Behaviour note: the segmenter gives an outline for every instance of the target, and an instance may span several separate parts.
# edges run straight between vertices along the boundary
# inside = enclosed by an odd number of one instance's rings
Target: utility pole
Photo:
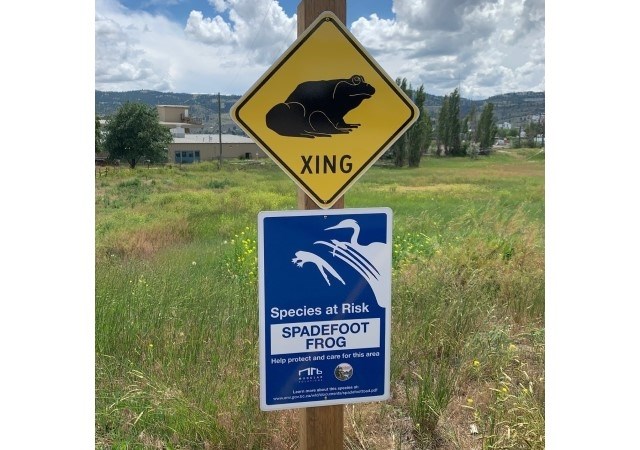
[[[221,168],[222,164],[222,142],[221,121],[221,104],[220,91],[218,94],[218,124],[219,146],[219,168]]]
[[[522,127],[520,124],[518,134],[518,148],[521,148],[521,139]]]

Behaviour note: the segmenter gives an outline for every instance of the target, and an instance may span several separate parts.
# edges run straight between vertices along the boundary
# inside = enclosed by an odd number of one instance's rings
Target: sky
[[[95,0],[95,89],[109,91],[148,89],[168,92],[244,94],[296,38],[296,11],[299,0]],[[545,91],[545,0],[347,0],[347,28],[393,79],[405,78],[415,87],[423,85],[428,94],[445,95],[459,87],[464,98],[481,99],[502,93],[525,91]]]

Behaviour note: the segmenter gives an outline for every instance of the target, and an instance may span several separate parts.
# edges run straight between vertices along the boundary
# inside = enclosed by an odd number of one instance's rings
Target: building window
[[[175,162],[181,164],[187,164],[195,162],[200,162],[200,151],[185,151],[175,151]]]

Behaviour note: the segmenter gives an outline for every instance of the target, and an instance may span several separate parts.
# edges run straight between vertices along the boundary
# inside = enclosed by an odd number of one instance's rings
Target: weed
[[[433,361],[427,358],[419,373],[413,372],[411,377],[405,378],[405,391],[408,404],[409,413],[414,422],[416,432],[421,440],[436,441],[436,428],[441,417],[453,395],[456,381],[456,373],[453,367],[444,361]]]
[[[117,185],[118,188],[129,188],[138,187],[142,184],[140,179],[136,177],[137,178],[133,178],[119,182]]]
[[[212,189],[222,189],[232,184],[231,183],[228,179],[224,179],[222,180],[211,180],[206,184],[207,188]]]
[[[503,371],[497,385],[492,389],[492,400],[484,412],[480,413],[479,417],[484,426],[483,435],[483,449],[491,450],[502,449],[518,449],[523,448],[541,450],[545,449],[544,436],[544,406],[539,403],[535,395],[538,384],[544,379],[532,380],[527,373],[520,366],[512,376]]]

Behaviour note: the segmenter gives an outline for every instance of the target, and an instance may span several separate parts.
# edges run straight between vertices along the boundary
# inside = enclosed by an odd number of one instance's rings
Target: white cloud
[[[288,17],[276,0],[211,0],[217,12],[228,11],[229,24],[219,14],[212,18],[205,17],[203,12],[192,10],[185,28],[186,35],[192,39],[207,44],[225,45],[237,52],[245,52],[253,62],[261,64],[270,64],[280,55],[295,38],[296,22],[295,16]]]
[[[544,0],[394,0],[393,5],[395,19],[383,20],[374,15],[354,21],[351,27],[353,33],[373,55],[383,67],[391,67],[395,76],[406,77],[414,86],[425,85],[427,92],[442,95],[450,92],[461,84],[466,95],[480,98],[512,90],[544,90]]]
[[[227,45],[233,42],[233,35],[230,26],[219,16],[214,17],[213,19],[204,17],[202,12],[198,11],[191,11],[186,25],[185,32],[188,36],[207,44],[218,44]]]
[[[224,0],[209,0],[209,2],[219,14],[227,10],[227,2]]]
[[[378,54],[391,53],[408,50],[418,47],[422,38],[421,32],[410,27],[408,23],[397,20],[387,19],[380,19],[376,14],[372,14],[369,18],[360,18],[354,21],[351,25],[350,30],[359,41],[364,46],[371,52],[374,57]]]
[[[193,10],[183,24],[171,22],[163,16],[128,10],[115,0],[96,0],[96,88],[105,90],[146,89],[172,90],[182,92],[217,92],[242,94],[296,38],[296,16],[288,16],[276,0],[209,0],[210,9],[201,11]],[[392,77],[406,77],[414,87],[423,84],[429,93],[443,96],[462,84],[463,94],[480,99],[501,92],[544,89],[545,38],[544,33],[544,0],[393,0],[394,19],[384,19],[375,14],[353,20],[349,29]]]
[[[118,86],[118,88],[126,89],[127,85],[136,86],[142,84],[151,89],[165,90],[171,88],[166,79],[166,72],[156,69],[145,52],[139,44],[139,40],[135,36],[135,28],[123,27],[119,22],[97,14],[95,23],[96,43],[96,51],[95,74],[96,87],[101,86]]]
[[[96,88],[103,90],[123,90],[144,89],[173,90],[183,92],[217,92],[242,94],[296,38],[296,16],[288,17],[276,1],[269,0],[240,0],[210,1],[217,12],[228,11],[229,22],[219,15],[207,16],[206,12],[192,11],[185,24],[174,23],[162,16],[129,10],[114,0],[96,0]]]

